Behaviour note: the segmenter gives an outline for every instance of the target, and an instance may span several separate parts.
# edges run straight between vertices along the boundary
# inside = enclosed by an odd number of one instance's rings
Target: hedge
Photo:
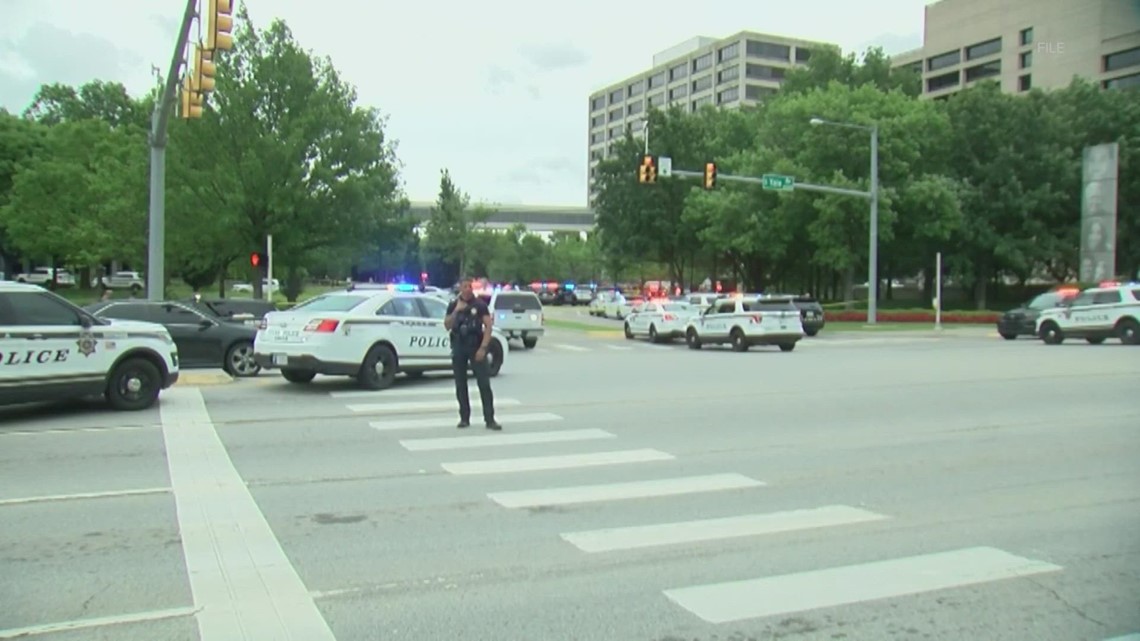
[[[933,310],[877,310],[877,321],[888,323],[926,323],[933,324],[935,320],[935,314]],[[990,311],[951,311],[942,313],[941,322],[945,324],[995,324],[1002,314]],[[825,311],[825,321],[830,322],[864,322],[867,317],[866,311],[852,310],[844,311]]]

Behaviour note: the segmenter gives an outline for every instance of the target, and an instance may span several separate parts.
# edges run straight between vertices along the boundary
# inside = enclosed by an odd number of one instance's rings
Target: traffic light
[[[196,81],[194,72],[189,72],[184,78],[180,91],[181,95],[181,109],[180,116],[185,119],[194,119],[202,117],[203,107],[203,98]]]
[[[705,189],[710,190],[716,186],[717,176],[717,165],[713,162],[707,162],[704,170],[703,185]]]
[[[233,49],[233,19],[232,15],[233,9],[232,0],[208,0],[208,9],[209,23],[205,48],[211,51],[219,50],[226,51]]]
[[[422,283],[426,283],[427,282],[429,278],[429,274],[426,272],[421,272],[420,277],[420,279]]]
[[[250,256],[250,265],[255,268],[260,269],[264,269],[267,265],[267,258],[264,252],[253,252]]]
[[[204,94],[211,92],[215,89],[216,83],[216,66],[213,60],[213,51],[204,48],[200,43],[194,46],[194,66],[193,75],[197,80],[199,91]]]
[[[639,167],[638,179],[640,183],[647,184],[652,184],[656,182],[657,174],[657,166],[656,168],[654,157],[650,155],[645,155]]]

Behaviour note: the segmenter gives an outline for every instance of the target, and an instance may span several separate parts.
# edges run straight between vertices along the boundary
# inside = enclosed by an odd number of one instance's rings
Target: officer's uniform
[[[460,422],[458,427],[463,428],[469,425],[471,411],[468,387],[468,365],[474,373],[479,389],[484,420],[488,429],[498,430],[502,427],[495,421],[492,389],[490,383],[486,354],[482,361],[476,361],[475,356],[482,342],[485,319],[491,315],[488,306],[478,298],[474,298],[455,319],[451,332],[452,363],[460,414]],[[456,301],[452,301],[447,308],[448,317],[455,311]]]

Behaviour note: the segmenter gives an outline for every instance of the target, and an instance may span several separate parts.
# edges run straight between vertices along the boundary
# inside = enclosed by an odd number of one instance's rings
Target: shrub
[[[885,323],[924,323],[933,324],[935,320],[935,314],[933,310],[877,310],[877,321]],[[945,324],[992,324],[998,321],[1000,313],[989,311],[953,311],[941,313],[941,322]],[[866,320],[866,311],[848,310],[846,311],[825,311],[825,318],[826,322],[862,322]]]

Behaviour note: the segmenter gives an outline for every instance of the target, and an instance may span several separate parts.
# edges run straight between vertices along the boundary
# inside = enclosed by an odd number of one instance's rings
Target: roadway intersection
[[[835,335],[807,340],[793,353],[659,346],[557,329],[533,350],[514,349],[504,374],[493,381],[503,433],[456,429],[452,383],[436,375],[381,392],[362,392],[335,378],[298,388],[270,375],[219,386],[177,386],[154,411],[125,415],[83,405],[0,414],[0,616],[0,639],[188,639],[273,638],[277,627],[300,639],[669,639],[969,639],[1101,640],[1140,632],[1140,439],[1135,387],[1140,365],[1132,348],[959,337]]]

